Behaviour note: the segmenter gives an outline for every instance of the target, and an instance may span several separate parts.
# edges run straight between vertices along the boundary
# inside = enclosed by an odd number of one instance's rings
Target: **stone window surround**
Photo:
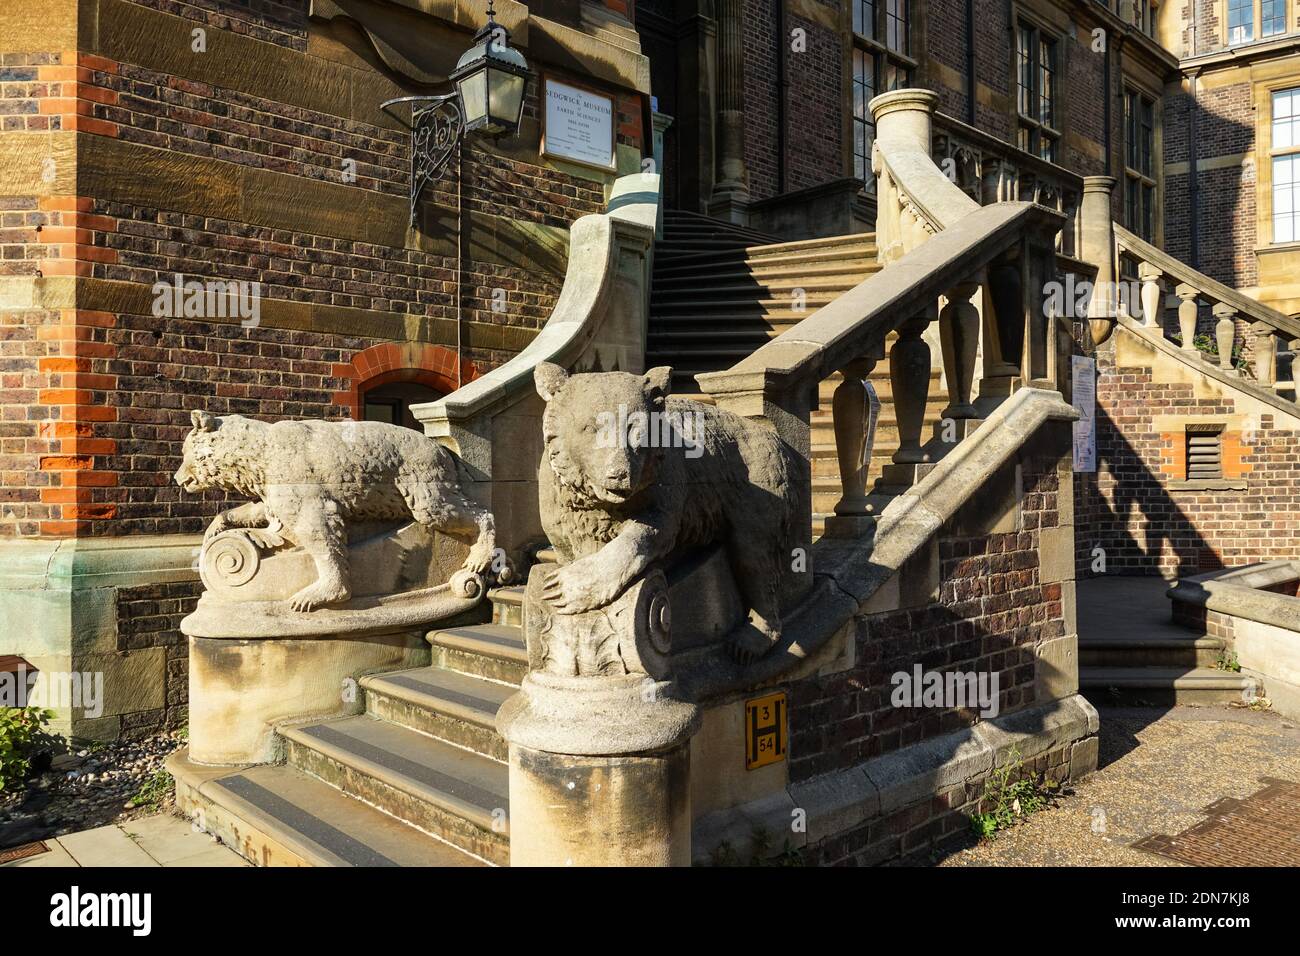
[[[1282,4],[1282,30],[1265,34],[1264,7],[1273,0],[1245,0],[1245,5],[1249,5],[1250,17],[1248,21],[1249,35],[1235,42],[1231,40],[1230,13],[1239,0],[1221,0],[1222,7],[1219,19],[1222,26],[1221,43],[1226,48],[1237,48],[1254,43],[1275,40],[1294,33],[1288,18],[1295,11],[1288,0],[1276,0]]]
[[[1300,141],[1289,147],[1275,147],[1273,140],[1274,117],[1273,113],[1274,99],[1277,94],[1298,88],[1294,76],[1289,78],[1280,78],[1269,83],[1260,84],[1260,96],[1267,105],[1264,115],[1257,118],[1257,141],[1263,145],[1261,152],[1267,156],[1267,162],[1260,163],[1257,203],[1257,236],[1267,240],[1260,245],[1270,248],[1288,246],[1300,241],[1300,235],[1289,241],[1275,241],[1273,206],[1275,184],[1273,180],[1274,161],[1282,156],[1300,156]]]
[[[1123,143],[1122,154],[1124,162],[1124,209],[1128,228],[1149,242],[1156,242],[1163,217],[1159,179],[1161,163],[1159,159],[1162,147],[1161,126],[1161,106],[1162,98],[1132,83],[1129,77],[1125,77],[1123,88],[1123,105],[1124,113],[1122,127]],[[1135,96],[1145,105],[1150,104],[1151,122],[1150,167],[1146,172],[1129,164],[1130,140],[1130,98]],[[1130,183],[1135,180],[1139,183],[1139,189],[1151,189],[1151,234],[1146,236],[1139,221],[1140,213],[1130,209],[1129,198]]]

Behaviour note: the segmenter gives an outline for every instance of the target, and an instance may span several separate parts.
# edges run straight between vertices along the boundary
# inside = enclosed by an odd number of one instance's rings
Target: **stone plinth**
[[[497,727],[510,744],[511,866],[685,866],[691,863],[690,740],[700,722],[698,707],[671,697],[671,685],[634,674],[612,677],[569,677],[533,671],[498,714]]]

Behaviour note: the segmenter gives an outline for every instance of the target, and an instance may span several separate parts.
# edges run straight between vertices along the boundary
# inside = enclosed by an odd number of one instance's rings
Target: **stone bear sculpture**
[[[740,594],[749,609],[749,625],[736,628],[730,640],[732,653],[744,664],[761,656],[780,638],[782,582],[790,563],[792,453],[771,429],[700,402],[668,398],[671,368],[653,368],[644,376],[618,372],[570,375],[558,365],[542,362],[535,370],[535,384],[546,405],[543,420],[544,453],[539,471],[539,502],[542,525],[563,562],[546,583],[541,596],[563,615],[607,606],[655,563],[670,564],[691,550],[714,544],[723,544]]]
[[[174,478],[187,493],[216,489],[260,499],[219,513],[207,529],[205,541],[230,528],[247,528],[254,543],[271,548],[287,538],[311,554],[318,579],[289,598],[292,609],[303,612],[345,601],[351,597],[346,528],[349,521],[410,519],[472,545],[463,567],[479,574],[486,573],[494,558],[495,534],[493,516],[460,493],[454,454],[423,434],[400,426],[376,422],[281,421],[271,424],[237,415],[217,417],[198,409],[192,412],[192,429],[184,441],[183,461]]]

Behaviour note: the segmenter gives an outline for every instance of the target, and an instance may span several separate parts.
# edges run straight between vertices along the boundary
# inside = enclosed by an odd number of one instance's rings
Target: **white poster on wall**
[[[542,151],[545,155],[608,169],[615,169],[614,132],[614,103],[612,97],[547,78],[544,82],[545,92],[545,106]]]
[[[1095,360],[1089,357],[1076,355],[1072,359],[1072,403],[1081,416],[1073,425],[1073,470],[1077,473],[1090,473],[1096,470],[1095,402],[1096,374]]]

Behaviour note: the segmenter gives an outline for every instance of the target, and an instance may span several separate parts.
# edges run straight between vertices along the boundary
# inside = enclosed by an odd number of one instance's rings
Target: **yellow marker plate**
[[[748,771],[785,760],[787,746],[787,704],[785,692],[779,692],[745,702],[745,731],[746,741],[745,762]]]

